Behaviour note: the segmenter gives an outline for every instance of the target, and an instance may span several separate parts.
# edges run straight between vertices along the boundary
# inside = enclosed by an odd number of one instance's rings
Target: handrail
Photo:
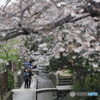
[[[36,100],[38,100],[38,95],[37,97],[38,93],[51,92],[57,92],[59,90],[56,88],[43,88],[41,89],[37,89],[36,92]]]
[[[56,88],[44,88],[42,89],[37,89],[36,92],[38,93],[47,92],[51,92],[58,91],[58,89]]]

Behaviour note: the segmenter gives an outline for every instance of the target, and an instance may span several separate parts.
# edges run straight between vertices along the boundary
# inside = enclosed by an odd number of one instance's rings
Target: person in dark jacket
[[[24,79],[25,83],[24,88],[28,88],[28,84],[29,74],[27,69],[25,69],[24,72]]]
[[[28,87],[30,88],[32,76],[32,72],[30,68],[28,68],[29,77],[28,82]]]

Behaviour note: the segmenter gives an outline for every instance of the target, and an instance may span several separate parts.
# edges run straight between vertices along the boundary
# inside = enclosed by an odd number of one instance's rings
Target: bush
[[[65,99],[72,100],[80,100],[77,96],[71,97],[70,94],[69,92],[63,100],[67,100]]]
[[[14,76],[11,70],[8,70],[8,91],[9,91],[14,88]]]
[[[100,94],[97,99],[98,100],[100,100]]]

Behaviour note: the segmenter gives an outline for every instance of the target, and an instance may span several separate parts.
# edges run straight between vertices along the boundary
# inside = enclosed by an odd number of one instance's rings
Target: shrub
[[[8,91],[9,91],[14,88],[14,76],[11,70],[8,70]]]

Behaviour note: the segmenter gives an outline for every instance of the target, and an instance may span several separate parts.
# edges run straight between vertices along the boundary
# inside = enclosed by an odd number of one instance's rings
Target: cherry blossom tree
[[[95,81],[93,83],[93,79],[94,77],[94,81],[96,75],[96,80],[99,84],[99,81],[97,81],[98,77],[99,74],[95,74],[96,70],[99,71],[100,61],[100,8],[100,0],[14,0],[14,2],[7,0],[6,4],[2,6],[1,5],[0,11],[1,15],[0,16],[0,41],[3,41],[19,36],[23,41],[20,47],[20,52],[21,50],[20,56],[29,61],[31,60],[35,60],[34,65],[48,65],[51,63],[48,61],[52,60],[52,57],[55,57],[56,61],[60,61],[60,63],[55,63],[61,65],[61,68],[63,68],[63,63],[64,63],[68,66],[69,63],[71,65],[70,69],[77,71],[84,79],[85,80],[91,79],[90,83],[96,85]],[[67,61],[65,59],[69,57],[71,58]],[[83,83],[82,79],[80,79],[82,84]],[[88,73],[84,74],[84,72],[85,71]],[[62,59],[61,57],[60,53],[61,55],[62,53]],[[87,75],[86,77],[84,76]]]
[[[37,49],[38,52],[45,50],[47,54],[51,54],[54,56],[59,58],[60,51],[61,53],[62,51],[65,56],[69,54],[69,53],[73,51],[79,53],[85,57],[89,57],[90,54],[96,52],[98,56],[98,61],[99,59],[100,41],[99,36],[100,38],[99,29],[99,5],[100,1],[92,0],[82,0],[80,1],[76,0],[72,1],[66,0],[27,0],[17,0],[13,2],[11,1],[7,1],[5,5],[1,7],[0,26],[0,35],[1,35],[0,39],[1,41],[10,39],[11,38],[22,35],[27,35],[31,38],[30,49],[32,49],[31,44],[32,43],[33,44],[37,43]],[[48,37],[52,38],[50,39],[52,40],[48,40]],[[38,41],[42,41],[42,43],[37,42],[39,43],[36,42]],[[35,40],[34,37],[38,37]],[[44,36],[44,41],[43,39]]]
[[[79,2],[78,0],[71,1],[49,0],[40,0],[42,1],[36,0],[28,0],[30,1],[24,0],[16,0],[18,1],[10,2],[12,1],[7,1],[7,3],[1,9],[1,14],[0,19],[1,23],[0,27],[1,25],[0,31],[1,29],[1,36],[3,35],[5,37],[1,37],[1,41],[2,40],[4,40],[23,34],[28,35],[32,33],[33,34],[37,34],[48,33],[52,31],[52,29],[56,29],[56,27],[61,26],[65,23],[74,23],[79,20],[87,18],[90,16],[90,17],[94,17],[92,15],[97,16],[99,16],[99,10],[98,5],[99,7],[99,2],[98,2],[94,0],[83,0]],[[95,15],[94,12],[95,12],[97,14]],[[95,8],[93,8],[94,6]],[[95,9],[95,11],[93,10]]]

